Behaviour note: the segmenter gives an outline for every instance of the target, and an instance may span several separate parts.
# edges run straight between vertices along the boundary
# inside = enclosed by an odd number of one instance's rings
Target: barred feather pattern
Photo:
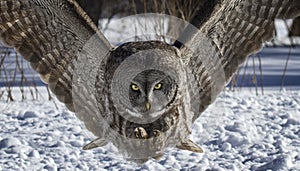
[[[300,0],[219,0],[214,7],[214,9],[210,15],[201,17],[206,17],[208,18],[196,19],[193,21],[206,21],[203,23],[191,23],[197,26],[201,33],[207,36],[210,40],[214,49],[210,52],[217,52],[219,57],[219,61],[223,70],[225,75],[224,86],[229,82],[233,74],[241,63],[245,61],[248,56],[257,52],[262,48],[264,42],[269,41],[274,35],[274,22],[275,18],[284,19],[294,18],[300,15]],[[197,56],[189,55],[189,60],[188,65],[193,71],[198,84],[201,88],[198,92],[200,96],[199,112],[193,116],[193,120],[197,119],[200,115],[216,98],[212,93],[219,94],[222,89],[217,87],[216,92],[213,92],[212,87],[217,86],[214,79],[211,76],[214,67],[219,65],[217,63],[203,64],[201,59]],[[191,36],[192,41],[190,40],[185,40],[188,42],[190,41],[192,45],[198,42],[197,38]],[[184,46],[181,50],[183,54],[189,54]],[[211,9],[207,9],[208,13]],[[198,12],[203,13],[203,11]]]
[[[74,7],[67,0],[32,0],[28,1],[20,0],[0,0],[0,39],[6,46],[14,47],[24,58],[30,62],[33,69],[39,73],[43,81],[48,84],[53,93],[54,93],[61,102],[65,103],[68,108],[73,111],[72,95],[72,75],[73,71],[72,60],[76,58],[77,53],[80,51],[84,44],[94,33],[93,29],[91,29],[76,11]]]
[[[215,47],[220,54],[219,54],[226,76],[226,80],[229,81],[232,75],[240,64],[251,54],[258,52],[262,47],[263,43],[273,38],[275,30],[274,25],[274,18],[285,19],[295,18],[295,17],[300,15],[300,0],[223,0],[222,5],[216,9],[207,21],[201,26],[200,31],[204,33],[211,38]]]

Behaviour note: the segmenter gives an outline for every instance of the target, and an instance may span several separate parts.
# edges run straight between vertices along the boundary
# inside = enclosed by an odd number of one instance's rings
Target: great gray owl
[[[175,147],[196,152],[204,151],[189,139],[192,124],[215,98],[230,79],[232,75],[245,58],[261,49],[262,44],[273,37],[274,31],[274,18],[284,19],[293,18],[300,15],[300,0],[225,0],[213,1],[207,0],[192,20],[194,26],[188,25],[173,45],[160,41],[150,41],[128,42],[114,48],[110,44],[85,13],[74,0],[0,0],[0,39],[3,44],[15,48],[32,66],[41,76],[42,80],[46,83],[61,102],[65,103],[68,109],[75,112],[78,118],[83,121],[87,129],[93,133],[98,138],[83,148],[88,149],[103,146],[111,141],[127,159],[138,161],[145,161],[152,157],[156,158],[161,156],[166,147]]]

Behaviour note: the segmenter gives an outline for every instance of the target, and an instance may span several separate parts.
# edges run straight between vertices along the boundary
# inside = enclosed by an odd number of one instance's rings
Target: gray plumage
[[[113,49],[109,43],[74,0],[0,0],[0,41],[7,46],[14,47],[32,66],[41,76],[42,80],[47,83],[54,94],[85,123],[86,128],[99,138],[84,147],[84,149],[99,147],[112,142],[126,158],[138,161],[145,161],[151,157],[158,158],[163,154],[163,150],[168,147],[175,147],[196,152],[204,152],[201,148],[188,139],[192,124],[215,98],[230,79],[232,75],[247,56],[260,50],[264,42],[270,40],[274,33],[274,18],[288,19],[300,16],[300,0],[234,0],[206,1],[206,5],[192,21],[199,30],[187,28],[177,40],[184,46],[171,46],[161,41],[130,42]]]

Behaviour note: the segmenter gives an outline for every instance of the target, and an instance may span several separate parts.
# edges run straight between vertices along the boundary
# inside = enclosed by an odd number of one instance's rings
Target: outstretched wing
[[[95,34],[97,34],[105,47],[110,48],[110,44],[99,31],[82,9],[78,5],[75,0],[0,0],[0,41],[7,46],[14,47],[24,58],[30,62],[34,70],[38,72],[45,83],[48,83],[50,88],[60,101],[63,101],[70,110],[74,111],[72,99],[72,75],[74,67],[72,61],[81,50],[88,39]]]
[[[261,50],[263,43],[272,39],[275,34],[274,18],[285,19],[295,18],[300,15],[300,0],[232,0],[228,1],[224,0],[220,7],[206,23],[202,25],[200,30],[210,37],[219,51],[221,60],[223,65],[226,77],[226,81],[228,81],[241,63],[251,54],[253,54]]]
[[[233,74],[241,63],[251,54],[258,52],[261,48],[264,42],[270,40],[274,35],[274,19],[279,18],[283,19],[294,18],[300,15],[300,0],[212,0],[214,1],[207,0],[194,18],[191,23],[199,29],[197,33],[193,32],[185,33],[185,37],[178,38],[184,43],[192,45],[198,43],[197,34],[201,33],[207,37],[211,42],[212,47],[209,51],[215,51],[219,59],[220,66],[224,72],[224,85],[228,82]],[[213,79],[217,79],[219,78],[203,79],[210,76],[198,68],[201,67],[201,63],[199,63],[199,56],[197,57],[191,57],[189,65],[194,68],[196,79],[200,85],[205,86],[200,94],[202,95],[201,106],[202,111],[214,100],[214,96],[211,95],[214,82]],[[181,46],[179,42],[175,42],[175,46]],[[193,116],[195,120],[200,114]],[[204,68],[210,66],[202,66]],[[220,92],[213,92],[218,94]]]

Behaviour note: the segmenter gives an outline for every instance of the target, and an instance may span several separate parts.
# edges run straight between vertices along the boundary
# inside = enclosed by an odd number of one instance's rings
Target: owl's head
[[[129,99],[134,111],[146,114],[160,111],[164,109],[174,101],[176,95],[177,89],[177,85],[175,80],[171,77],[165,74],[164,72],[156,70],[147,70],[137,74],[130,82],[129,91]]]
[[[163,42],[155,41],[150,41],[146,42],[131,42],[123,44],[112,51],[107,58],[106,67],[106,71],[103,76],[106,80],[106,85],[108,90],[111,94],[111,100],[110,104],[116,109],[119,114],[127,120],[131,122],[142,124],[152,123],[159,118],[173,106],[178,98],[180,83],[179,75],[181,67],[179,63],[175,59],[179,59],[175,48]]]

